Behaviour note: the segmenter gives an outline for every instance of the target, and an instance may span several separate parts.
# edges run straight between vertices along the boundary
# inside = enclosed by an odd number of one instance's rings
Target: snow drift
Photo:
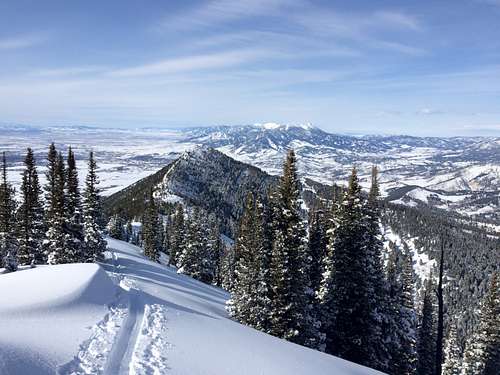
[[[80,264],[41,267],[0,276],[0,294],[3,298],[0,307],[0,369],[1,375],[48,374],[187,374],[242,375],[271,374],[275,375],[328,374],[364,375],[378,372],[265,334],[232,321],[225,312],[225,301],[230,297],[225,291],[177,274],[173,268],[151,262],[143,257],[139,248],[123,242],[109,239],[110,259],[103,266]]]

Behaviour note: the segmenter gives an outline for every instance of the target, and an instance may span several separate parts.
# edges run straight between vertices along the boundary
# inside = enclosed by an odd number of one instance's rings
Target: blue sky
[[[311,123],[331,132],[372,133],[400,133],[422,135],[500,135],[500,0],[371,1],[287,0],[142,1],[138,0],[74,1],[1,0],[0,5],[0,121],[41,125],[90,125],[112,127],[173,127],[224,124],[250,124],[270,121],[284,123]]]

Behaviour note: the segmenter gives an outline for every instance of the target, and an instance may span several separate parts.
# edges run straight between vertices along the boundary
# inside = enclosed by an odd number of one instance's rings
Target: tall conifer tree
[[[72,249],[69,245],[69,236],[67,232],[66,211],[66,204],[65,183],[66,177],[64,165],[64,160],[62,154],[58,152],[53,171],[50,176],[55,179],[52,181],[48,181],[47,191],[50,191],[51,201],[50,199],[48,210],[50,214],[50,219],[48,222],[48,230],[46,235],[47,239],[45,244],[48,252],[47,258],[49,264],[56,264],[69,263],[77,261]],[[49,168],[51,168],[50,163],[49,159]]]
[[[41,202],[41,189],[36,168],[34,155],[32,149],[28,148],[24,162],[25,168],[22,174],[21,195],[21,204],[18,210],[19,254],[18,255],[19,263],[23,265],[29,265],[42,264],[46,262],[42,246],[45,233],[44,217],[43,206]]]
[[[184,249],[186,237],[186,231],[184,217],[184,210],[182,205],[178,204],[173,218],[170,236],[169,260],[169,264],[176,266],[178,265],[178,259],[182,254]]]
[[[14,190],[8,181],[7,176],[7,165],[5,152],[2,153],[2,166],[0,186],[0,266],[4,267],[9,271],[16,271],[18,266],[17,259],[18,243],[16,239],[15,226],[15,211]]]
[[[84,260],[87,262],[95,262],[103,259],[103,254],[106,248],[106,242],[103,238],[100,229],[100,221],[102,217],[102,210],[100,202],[99,191],[98,186],[99,182],[97,174],[97,165],[95,161],[93,152],[91,151],[89,155],[88,167],[88,171],[85,182],[85,188],[83,196],[83,222],[84,244]]]
[[[155,202],[152,190],[151,190],[144,215],[144,219],[142,231],[143,237],[143,242],[144,254],[152,260],[158,262],[160,254],[160,248],[161,244],[159,236],[160,230],[160,223],[159,218],[158,209]]]
[[[66,191],[65,209],[66,225],[65,225],[68,235],[67,246],[69,247],[68,251],[73,255],[74,261],[80,261],[84,259],[83,240],[82,210],[81,201],[81,196],[79,188],[78,172],[77,171],[75,155],[70,146],[68,150],[65,187]]]
[[[273,296],[271,304],[274,334],[278,336],[300,344],[308,343],[313,335],[307,297],[304,298],[309,284],[306,260],[307,255],[306,234],[304,222],[301,213],[301,192],[300,183],[297,172],[296,157],[292,148],[288,153],[284,164],[283,171],[273,204],[273,221],[272,226],[273,232],[273,260],[271,270],[271,287]]]
[[[391,358],[391,363],[387,372],[392,375],[412,375],[415,373],[417,357],[416,350],[416,315],[414,309],[414,279],[412,261],[407,249],[403,250],[396,248],[390,255],[388,267],[388,289],[391,309],[390,322],[391,320],[390,332],[392,333],[390,350]]]
[[[360,187],[358,182],[357,171],[353,168],[348,187],[338,214],[338,222],[329,252],[320,294],[324,318],[323,329],[326,336],[326,351],[330,353],[361,364],[369,364],[371,357],[367,332],[371,332],[370,300],[368,301],[368,285],[365,275],[367,232]]]

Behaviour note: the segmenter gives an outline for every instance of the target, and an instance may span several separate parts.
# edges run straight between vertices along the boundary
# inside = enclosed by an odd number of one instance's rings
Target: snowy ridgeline
[[[229,296],[225,291],[177,274],[174,269],[146,260],[138,247],[108,238],[109,249],[107,262],[101,266],[93,264],[74,264],[38,267],[0,276],[0,293],[3,301],[0,307],[0,375],[53,374],[56,370],[60,374],[179,374],[249,375],[342,374],[351,375],[374,374],[378,372],[262,333],[234,322],[227,317],[225,303]]]

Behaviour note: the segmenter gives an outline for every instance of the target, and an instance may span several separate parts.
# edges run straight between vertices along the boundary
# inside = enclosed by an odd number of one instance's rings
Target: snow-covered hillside
[[[227,317],[224,307],[229,294],[223,290],[203,284],[183,275],[179,275],[169,267],[148,261],[140,253],[140,249],[124,242],[108,239],[108,260],[102,267],[91,264],[76,264],[39,267],[0,276],[0,293],[3,301],[0,305],[0,373],[4,375],[53,374],[56,370],[60,374],[212,374],[217,375],[294,374],[344,374],[349,375],[376,374],[376,371],[272,337],[234,322]]]

